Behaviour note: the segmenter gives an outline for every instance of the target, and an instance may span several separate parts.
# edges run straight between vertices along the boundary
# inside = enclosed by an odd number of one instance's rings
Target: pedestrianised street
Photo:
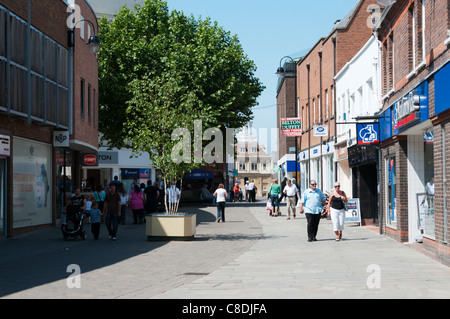
[[[109,240],[105,226],[101,224],[100,239],[95,241],[89,231],[87,240],[63,240],[59,227],[52,227],[0,241],[0,297],[8,299],[24,298],[63,299],[119,298],[128,299],[231,299],[334,299],[373,298],[405,299],[450,298],[450,268],[434,260],[413,246],[401,243],[379,234],[376,230],[354,224],[346,224],[341,242],[336,242],[330,220],[321,219],[316,242],[307,242],[306,220],[303,214],[287,221],[285,204],[281,206],[282,215],[278,217],[269,216],[261,199],[255,203],[227,203],[225,223],[216,223],[216,207],[211,205],[184,207],[180,210],[197,213],[197,232],[194,241],[149,242],[145,234],[145,224],[131,224],[131,217],[125,225],[120,225],[116,241]]]

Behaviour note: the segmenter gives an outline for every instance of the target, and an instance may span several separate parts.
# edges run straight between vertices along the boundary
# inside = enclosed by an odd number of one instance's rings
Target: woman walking
[[[133,212],[133,216],[134,220],[133,224],[137,224],[137,223],[141,224],[143,223],[144,215],[144,199],[143,194],[139,185],[135,185],[133,190],[130,194],[129,203],[131,208]]]
[[[119,222],[121,225],[125,225],[125,221],[126,209],[128,205],[128,201],[129,197],[122,183],[120,186],[120,190],[119,194],[121,199],[121,216],[119,220]]]
[[[269,193],[272,205],[271,216],[275,216],[274,217],[278,216],[279,210],[279,196],[281,193],[281,187],[282,186],[278,185],[278,180],[276,179],[274,179],[272,184],[269,190]]]
[[[222,183],[218,185],[218,189],[214,192],[213,196],[217,198],[216,202],[217,204],[217,222],[221,222],[219,221],[225,222],[225,208],[226,198],[228,198],[228,195],[225,189],[223,184]]]
[[[336,237],[336,241],[340,241],[342,238],[342,232],[344,228],[345,216],[345,205],[348,201],[347,197],[344,191],[340,191],[340,183],[336,182],[328,200],[328,205],[327,209],[328,213],[332,220],[333,225],[333,229],[335,233]]]

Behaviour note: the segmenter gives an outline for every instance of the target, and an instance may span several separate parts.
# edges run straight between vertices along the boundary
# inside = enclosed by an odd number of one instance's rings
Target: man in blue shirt
[[[315,180],[311,180],[310,184],[310,188],[305,191],[302,196],[300,204],[300,214],[305,213],[307,224],[308,242],[317,241],[316,237],[321,215],[326,199],[321,190],[317,188],[317,183]]]

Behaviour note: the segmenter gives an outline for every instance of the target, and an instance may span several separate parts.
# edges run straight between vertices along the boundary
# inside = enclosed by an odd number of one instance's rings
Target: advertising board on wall
[[[50,188],[52,179],[51,152],[51,145],[16,137],[13,137],[14,150],[13,173],[13,200],[12,204],[13,208],[13,228],[46,224],[51,223],[52,219],[52,198]]]

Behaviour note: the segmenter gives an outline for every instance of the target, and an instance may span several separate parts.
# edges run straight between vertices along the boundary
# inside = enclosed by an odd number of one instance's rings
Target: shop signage
[[[394,107],[394,129],[401,129],[420,121],[420,96],[415,89],[405,96],[396,103]]]
[[[328,126],[326,125],[314,125],[313,128],[313,135],[316,137],[327,137],[328,135]]]
[[[200,170],[192,170],[192,171],[188,173],[186,177],[188,178],[195,179],[211,179],[213,178],[213,174],[211,172]]]
[[[53,134],[53,146],[56,147],[68,147],[70,146],[69,131],[54,131]]]
[[[98,166],[98,163],[97,156],[98,155],[89,153],[90,154],[82,154],[82,161],[83,165],[88,166]]]
[[[379,124],[377,123],[358,123],[357,126],[357,140],[359,145],[375,144],[379,144]]]
[[[139,178],[140,172],[140,170],[138,169],[121,169],[121,177],[124,179],[128,179]]]
[[[10,136],[6,135],[0,135],[0,156],[9,157],[10,157]]]
[[[119,153],[116,151],[110,151],[112,152],[104,151],[99,151],[98,158],[99,164],[104,164],[102,165],[111,164],[118,164],[119,162]]]
[[[281,135],[288,136],[301,136],[302,134],[302,118],[284,118],[282,119],[281,120]]]
[[[360,205],[359,198],[355,198],[351,199],[348,199],[347,206],[348,209],[345,212],[345,223],[361,223],[361,218]]]

